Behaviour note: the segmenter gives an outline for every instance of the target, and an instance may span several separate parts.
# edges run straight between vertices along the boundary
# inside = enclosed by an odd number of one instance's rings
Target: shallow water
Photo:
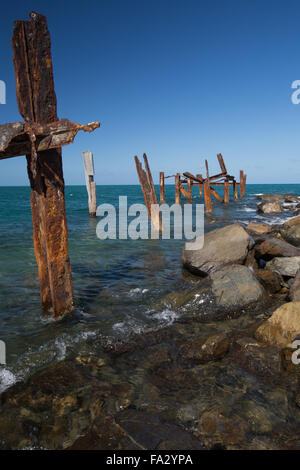
[[[0,367],[0,390],[4,389],[18,379],[23,378],[38,368],[55,360],[62,359],[72,352],[93,351],[98,345],[111,339],[126,338],[131,332],[141,332],[171,324],[181,314],[176,309],[172,309],[166,299],[168,294],[188,286],[190,282],[182,271],[180,256],[184,240],[113,240],[101,241],[96,236],[97,219],[91,220],[88,215],[86,189],[82,186],[70,186],[65,189],[69,235],[69,250],[71,260],[76,307],[75,314],[57,322],[41,316],[38,278],[32,240],[32,229],[29,196],[31,189],[20,187],[0,187],[0,338],[7,344],[7,367]],[[257,194],[269,192],[300,194],[300,185],[247,185],[246,196],[240,201],[234,202],[231,193],[231,202],[227,207],[216,202],[212,217],[206,218],[206,231],[212,230],[234,220],[246,223],[252,220],[270,223],[280,223],[293,215],[289,210],[275,217],[256,214]],[[139,186],[97,186],[98,203],[109,203],[117,206],[119,196],[128,195],[128,204],[143,203],[143,197]],[[166,203],[174,203],[174,186],[166,186]],[[198,188],[193,188],[193,203],[203,203],[199,195]],[[196,300],[205,307],[207,300],[204,296]]]

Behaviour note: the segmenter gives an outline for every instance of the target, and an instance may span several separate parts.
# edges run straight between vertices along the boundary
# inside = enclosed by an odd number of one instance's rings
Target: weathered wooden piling
[[[16,21],[12,39],[18,108],[25,122],[21,123],[7,124],[0,126],[0,160],[26,154],[28,172],[31,188],[31,200],[34,246],[40,282],[40,290],[43,313],[52,313],[55,318],[73,310],[74,306],[71,269],[68,251],[68,234],[66,221],[61,146],[71,143],[79,130],[92,131],[101,125],[95,122],[84,126],[65,120],[58,121],[50,45],[50,36],[47,26],[46,17],[32,11],[29,21]]]
[[[241,199],[243,197],[245,193],[246,183],[246,176],[243,171],[244,170],[240,170],[240,195]]]
[[[200,181],[199,186],[199,190],[200,196],[202,196],[203,184],[203,178],[201,174],[198,174],[196,175],[198,179],[202,180],[202,184]]]
[[[228,204],[229,202],[229,183],[227,179],[225,179],[224,182],[224,204]]]
[[[192,201],[192,180],[189,178],[187,178],[187,199],[190,204]]]
[[[82,155],[83,155],[84,170],[85,172],[86,185],[88,196],[89,213],[91,217],[96,217],[97,204],[96,195],[96,184],[94,180],[95,175],[93,155],[91,151],[84,151]]]
[[[151,173],[146,154],[144,154],[143,156],[145,167],[145,171],[142,166],[142,165],[137,156],[133,157],[135,158],[136,167],[138,175],[144,198],[145,203],[147,210],[149,219],[154,230],[159,231],[161,230],[161,218],[159,212],[152,209],[152,205],[158,205],[158,202]]]
[[[207,213],[211,213],[212,211],[212,202],[211,198],[210,185],[208,180],[206,179],[203,184],[204,197],[205,209]]]
[[[180,173],[177,173],[175,177],[175,202],[176,204],[180,204],[181,200],[181,192]]]
[[[236,180],[234,180],[233,183],[234,199],[234,200],[238,200],[238,192],[237,188],[238,186]]]
[[[164,204],[165,202],[165,181],[164,172],[160,172],[160,204]]]

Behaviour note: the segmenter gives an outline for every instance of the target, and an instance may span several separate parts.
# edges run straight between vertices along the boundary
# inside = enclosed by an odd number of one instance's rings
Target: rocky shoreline
[[[184,276],[189,284],[162,299],[162,303],[178,313],[176,321],[171,326],[139,335],[132,335],[125,341],[104,344],[94,355],[74,356],[53,364],[30,377],[25,383],[20,382],[1,394],[0,433],[0,449],[164,449],[168,450],[213,449],[300,449],[300,365],[295,365],[291,359],[294,350],[291,344],[300,334],[300,217],[296,215],[281,226],[251,223],[246,226],[237,223],[206,233],[204,247],[197,249],[197,241],[189,242],[182,253]],[[271,211],[269,204],[275,204],[274,214],[285,204],[298,204],[300,199],[292,195],[266,195],[258,197],[264,202],[258,203],[258,211]]]

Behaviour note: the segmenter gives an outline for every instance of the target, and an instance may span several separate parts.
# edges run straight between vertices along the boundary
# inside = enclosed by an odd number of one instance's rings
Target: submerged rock
[[[185,356],[189,359],[195,362],[199,363],[203,363],[211,361],[220,359],[225,356],[228,351],[229,351],[230,343],[228,336],[224,333],[223,333],[210,336],[204,343],[198,338],[188,343],[188,345],[183,348]]]
[[[258,212],[261,212],[265,214],[273,214],[280,213],[283,211],[281,206],[280,203],[275,201],[276,202],[265,202],[258,204],[257,208]]]
[[[272,259],[273,260],[267,262],[266,267],[268,269],[276,272],[283,276],[291,277],[295,277],[298,270],[299,270],[300,266],[300,256],[294,256],[292,257],[276,257]]]
[[[247,256],[249,248],[251,247],[251,240],[249,235],[240,224],[235,223],[205,234],[203,248],[197,249],[197,239],[186,244],[182,254],[182,258],[183,266],[192,272],[205,276],[217,270],[219,267],[230,264],[239,264],[243,263]]]
[[[275,311],[272,316],[257,329],[255,335],[256,338],[269,344],[274,346],[285,347],[300,333],[300,302],[291,302],[284,304]]]
[[[232,265],[230,266],[226,266],[211,274],[212,284],[212,291],[216,298],[217,305],[228,307],[244,307],[252,303],[262,300],[264,296],[264,290],[250,269],[245,266],[239,265]]]
[[[281,359],[277,347],[266,347],[266,345],[260,343],[253,338],[244,337],[236,340],[233,346],[233,352],[238,362],[252,372],[257,373],[264,377],[277,376],[281,371]]]

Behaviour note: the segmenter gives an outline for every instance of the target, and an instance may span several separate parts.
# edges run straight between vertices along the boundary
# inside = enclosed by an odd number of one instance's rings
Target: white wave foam
[[[243,210],[246,212],[256,212],[256,209],[245,206]]]
[[[132,289],[128,292],[128,294],[131,298],[132,297],[138,294],[144,294],[150,290],[145,288],[144,289],[140,288],[134,288]]]
[[[5,368],[0,369],[0,393],[1,393],[5,390],[17,382],[17,378],[12,372]]]
[[[178,313],[168,309],[166,309],[161,312],[159,312],[153,315],[153,319],[154,318],[158,320],[161,321],[166,325],[170,325],[179,317]]]

